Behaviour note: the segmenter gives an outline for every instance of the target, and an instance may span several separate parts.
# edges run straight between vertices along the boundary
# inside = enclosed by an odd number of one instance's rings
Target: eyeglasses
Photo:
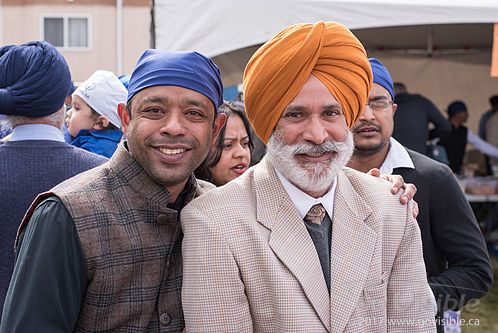
[[[366,105],[368,105],[371,109],[375,111],[379,111],[387,109],[388,105],[392,105],[393,103],[393,101],[383,100],[385,99],[381,99],[379,100],[373,100],[367,103]]]

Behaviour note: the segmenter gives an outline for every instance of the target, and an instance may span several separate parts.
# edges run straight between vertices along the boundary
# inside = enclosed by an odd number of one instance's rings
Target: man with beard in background
[[[443,312],[449,310],[458,310],[466,304],[483,296],[492,287],[493,273],[485,242],[469,203],[449,167],[403,146],[392,137],[394,121],[393,117],[398,107],[393,101],[395,97],[395,91],[391,75],[385,66],[375,58],[369,58],[373,74],[373,84],[367,104],[363,112],[351,129],[354,135],[355,149],[348,166],[359,171],[366,172],[372,168],[379,168],[384,174],[400,174],[406,180],[415,184],[419,188],[414,198],[420,207],[420,213],[417,218],[423,243],[423,250],[429,284],[434,295],[438,310],[438,332],[444,332],[443,323],[448,326],[453,324],[449,317],[442,321]]]
[[[248,116],[257,134],[267,146],[267,155],[260,163],[229,184],[211,191],[187,205],[182,212],[181,221],[184,232],[183,250],[184,266],[182,298],[187,332],[435,332],[434,313],[423,260],[420,232],[412,212],[412,203],[404,207],[397,196],[389,194],[390,183],[344,167],[352,154],[354,146],[350,126],[356,121],[364,107],[372,84],[372,72],[363,47],[346,27],[332,22],[313,24],[300,24],[287,28],[262,46],[249,61],[244,74],[245,103]]]

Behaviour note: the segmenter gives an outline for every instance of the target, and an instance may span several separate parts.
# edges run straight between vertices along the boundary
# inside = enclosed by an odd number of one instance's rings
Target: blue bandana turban
[[[455,101],[448,106],[447,110],[449,117],[451,117],[460,112],[464,112],[467,111],[467,108],[465,104],[461,101]]]
[[[373,75],[373,82],[378,84],[385,88],[390,94],[393,101],[395,95],[393,81],[389,72],[385,66],[381,62],[374,58],[368,58],[370,63]]]
[[[61,54],[51,44],[44,42],[35,41],[20,45],[9,45],[0,48],[0,114],[31,117],[43,117],[56,112],[62,108],[66,97],[70,94],[72,85],[69,67]]]
[[[126,87],[124,88],[128,89],[128,87],[131,75],[127,74],[126,75],[122,75],[117,78],[122,82],[122,84]]]
[[[138,62],[131,76],[128,87],[128,94],[127,103],[139,91],[148,87],[163,85],[170,85],[182,87],[196,91],[204,95],[212,101],[216,111],[223,102],[223,86],[219,69],[212,61],[212,60],[197,52],[173,52],[162,50],[149,49],[144,52]]]

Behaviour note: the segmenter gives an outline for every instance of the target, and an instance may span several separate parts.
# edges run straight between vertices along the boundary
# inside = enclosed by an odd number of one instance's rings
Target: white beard
[[[303,191],[320,192],[327,191],[333,183],[334,179],[347,163],[351,157],[354,149],[353,135],[348,129],[348,135],[344,142],[339,142],[327,141],[319,145],[308,142],[289,145],[284,143],[282,134],[277,131],[273,132],[267,144],[267,157],[272,165],[288,180]],[[296,160],[295,155],[302,154],[319,155],[327,152],[334,152],[335,154],[332,159],[321,162],[301,164]]]

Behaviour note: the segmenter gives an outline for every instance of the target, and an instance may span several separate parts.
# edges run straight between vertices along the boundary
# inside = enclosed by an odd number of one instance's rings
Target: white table
[[[468,201],[471,202],[498,202],[498,194],[488,194],[490,195],[484,194],[468,194],[466,193],[465,195]]]

